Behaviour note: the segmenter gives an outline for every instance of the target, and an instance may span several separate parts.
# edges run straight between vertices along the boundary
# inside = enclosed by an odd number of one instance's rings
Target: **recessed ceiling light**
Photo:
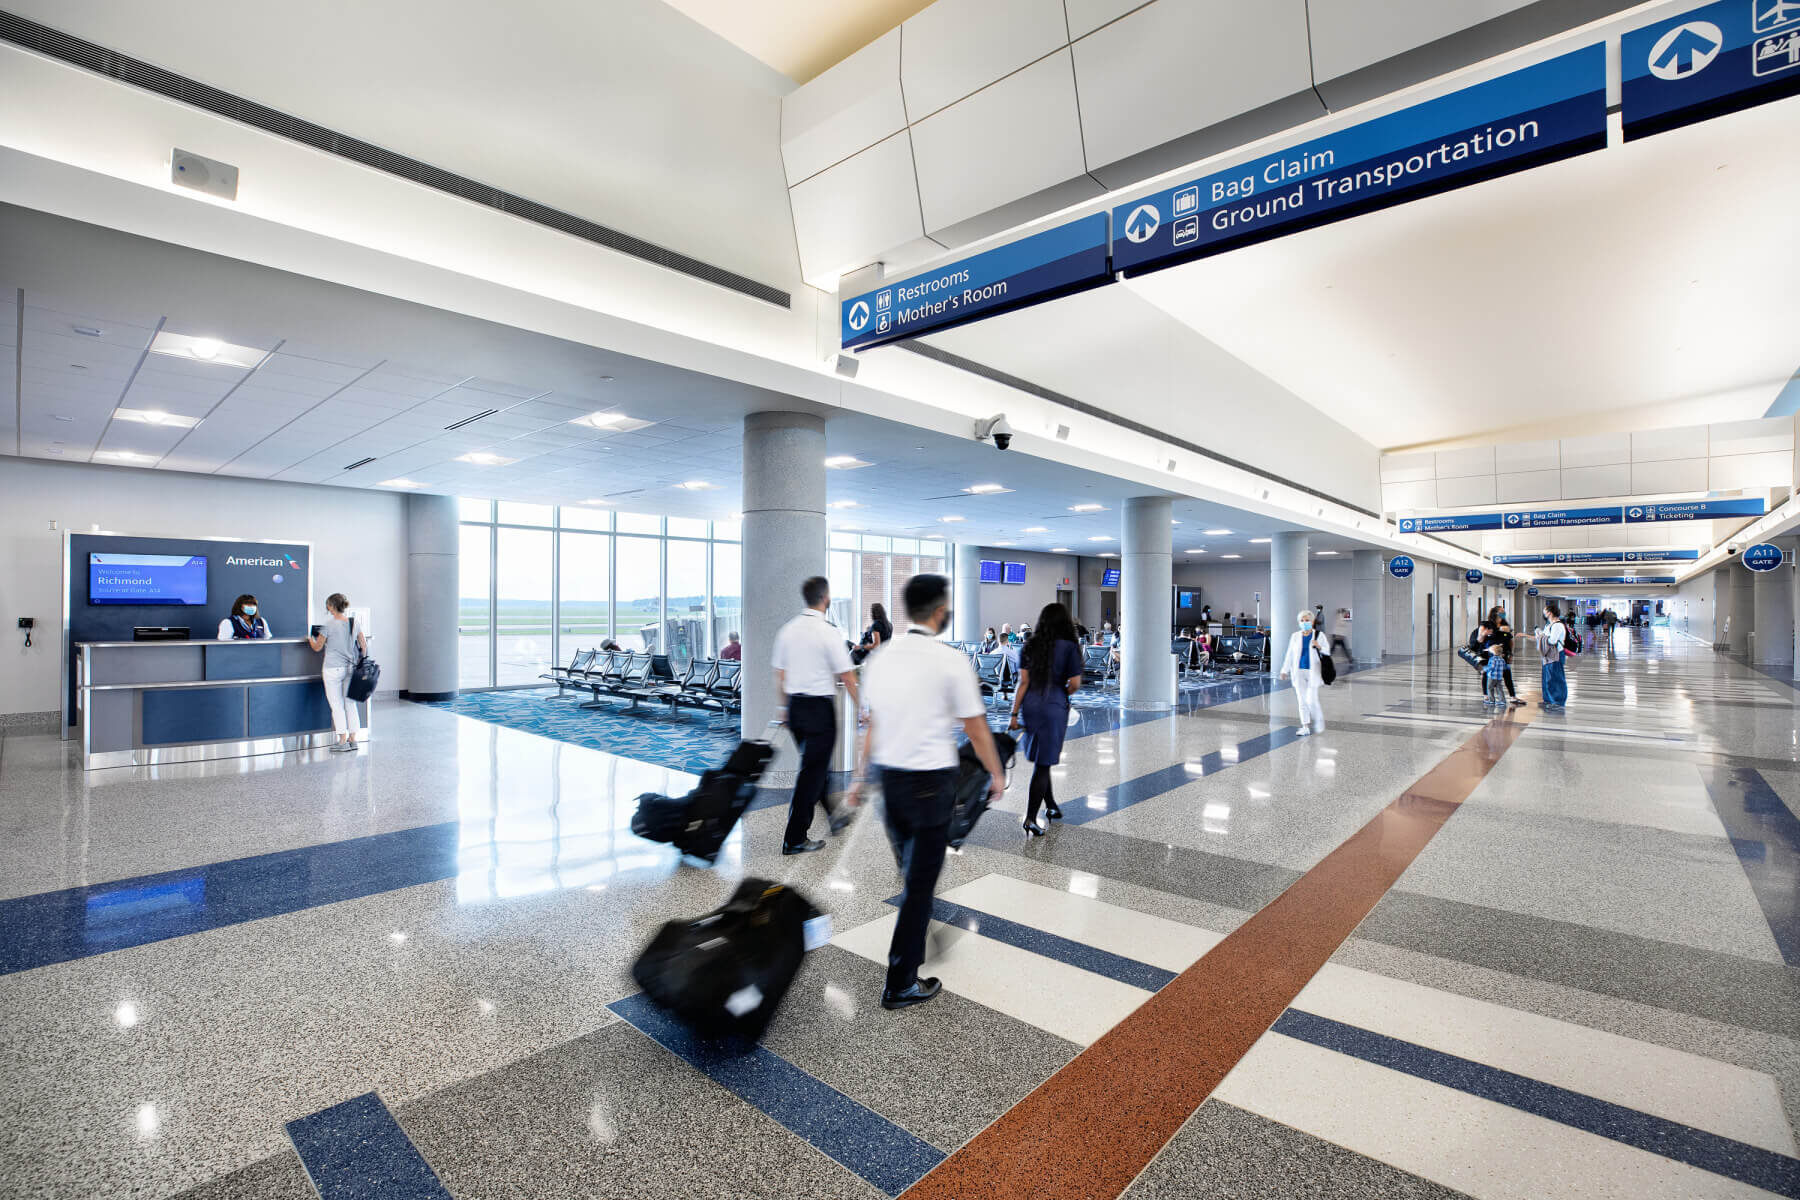
[[[719,485],[707,481],[697,480],[689,480],[675,486],[683,490],[693,491],[716,490]]]
[[[1237,559],[1241,557],[1239,554],[1226,554],[1221,556],[1223,559]]]
[[[1233,532],[1229,529],[1208,529],[1203,532],[1209,536],[1227,536]]]
[[[1338,554],[1338,552],[1333,550],[1324,550],[1315,552],[1319,556],[1334,556]]]
[[[601,498],[585,499],[579,503],[583,506],[605,507],[610,506],[612,502]]]
[[[268,356],[268,352],[258,348],[236,345],[209,337],[197,337],[165,331],[156,334],[150,346],[150,352],[220,365],[226,365],[248,370],[259,366]]]
[[[1250,539],[1250,544],[1268,544],[1273,539],[1264,537],[1266,538],[1254,538]]]
[[[76,334],[92,337],[98,337],[102,335],[102,330],[96,327],[81,325],[70,326]]]
[[[823,465],[829,469],[838,469],[842,470],[863,468],[872,465],[870,462],[860,459],[853,455],[846,455],[827,456],[823,461]]]
[[[139,410],[127,408],[118,408],[113,414],[116,419],[147,424],[181,428],[192,428],[200,424],[200,418],[173,414],[160,410]]]
[[[971,486],[963,490],[969,494],[982,495],[988,495],[1005,493],[1013,491],[1001,484],[993,483],[984,483]]]
[[[508,458],[489,452],[472,451],[456,457],[456,461],[487,466],[509,465],[517,462],[518,458]]]
[[[1069,507],[1068,511],[1080,513],[1088,513],[1092,512],[1105,511],[1104,506],[1096,503],[1085,503]]]
[[[1012,541],[995,541],[990,544],[996,547],[1010,547],[1015,545],[1016,543]]]
[[[1185,552],[1190,555],[1203,555],[1208,553],[1208,551],[1204,549],[1193,549]]]
[[[944,540],[944,535],[940,534],[929,534],[925,536],[925,540]]]
[[[619,411],[598,411],[573,419],[570,423],[581,424],[587,427],[610,432],[631,432],[648,427],[656,422],[635,418]]]
[[[829,507],[836,509],[850,509],[862,507],[859,501],[852,500],[847,499],[831,502]]]
[[[151,461],[151,456],[130,451],[116,450],[104,450],[96,452],[96,457],[114,459],[126,462],[142,462]]]
[[[1063,548],[1053,548],[1051,553],[1056,553],[1063,554],[1070,553],[1070,549],[1065,547]]]
[[[1037,526],[1025,528],[1022,532],[1027,533],[1041,533],[1049,531],[1047,527]]]
[[[1180,520],[1176,519],[1171,519],[1171,525],[1173,526],[1181,524]]]
[[[948,515],[940,518],[940,522],[945,523],[957,523],[962,522],[966,519],[962,516],[956,515]]]
[[[423,483],[404,478],[397,478],[381,481],[378,486],[410,489],[424,487]]]
[[[1091,542],[1104,542],[1112,540],[1111,535],[1098,535],[1087,538]]]
[[[1115,552],[1102,552],[1099,557],[1109,559],[1119,557]]]

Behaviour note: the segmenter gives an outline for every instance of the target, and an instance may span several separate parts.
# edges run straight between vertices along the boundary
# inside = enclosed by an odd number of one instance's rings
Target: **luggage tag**
[[[754,984],[749,984],[730,995],[725,1002],[725,1008],[733,1017],[740,1018],[760,1007],[764,999],[764,993]]]
[[[804,951],[810,952],[827,944],[833,935],[830,914],[821,914],[807,920],[803,925]]]

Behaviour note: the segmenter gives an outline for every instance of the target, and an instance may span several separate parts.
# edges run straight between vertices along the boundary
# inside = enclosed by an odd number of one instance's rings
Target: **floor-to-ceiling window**
[[[491,613],[492,577],[493,502],[460,500],[460,514],[465,523],[460,527],[459,550],[459,610],[458,614],[459,688],[476,688],[492,686],[491,649],[492,620]]]
[[[707,653],[715,655],[726,645],[730,635],[742,632],[742,547],[735,542],[717,541],[712,545],[713,561],[712,585],[713,599],[711,626],[713,638]],[[729,530],[729,536],[736,538],[738,529],[733,525]],[[717,523],[715,530],[724,524]]]
[[[654,535],[646,536],[620,534],[616,539],[615,604],[616,638],[624,648],[639,651],[666,652],[666,646],[661,638],[662,562],[663,541],[659,529]],[[622,519],[619,526],[622,530],[633,524]],[[624,518],[636,514],[620,514]]]
[[[532,683],[548,670],[554,653],[552,600],[554,564],[552,550],[554,511],[551,507],[500,502],[496,529],[494,639],[495,685],[506,686]]]
[[[690,540],[671,536],[666,541],[666,592],[664,628],[667,632],[667,651],[674,671],[684,670],[693,659],[707,655],[707,601],[708,543],[703,540]],[[699,522],[703,537],[705,522]],[[671,518],[671,533],[675,523]]]

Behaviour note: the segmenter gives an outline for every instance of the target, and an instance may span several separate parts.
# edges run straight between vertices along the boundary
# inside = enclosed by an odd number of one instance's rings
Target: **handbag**
[[[1332,654],[1328,651],[1320,655],[1319,660],[1321,681],[1323,685],[1329,686],[1334,682],[1337,674]]]
[[[375,660],[359,650],[359,658],[352,670],[346,689],[346,697],[353,702],[363,702],[368,700],[376,689],[380,676],[380,668]],[[350,621],[350,632],[353,644],[357,644],[353,617]]]

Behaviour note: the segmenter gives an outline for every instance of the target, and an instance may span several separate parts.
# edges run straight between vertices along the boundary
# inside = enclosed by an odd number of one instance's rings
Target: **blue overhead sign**
[[[1673,584],[1677,581],[1674,576],[1625,575],[1610,577],[1571,577],[1538,579],[1538,584],[1559,586]]]
[[[1622,519],[1621,508],[1614,506],[1602,508],[1574,508],[1519,511],[1504,513],[1504,526],[1509,530],[1532,528],[1576,527],[1620,523]]]
[[[1481,514],[1457,514],[1401,518],[1397,524],[1401,534],[1495,530],[1501,529],[1501,514],[1497,513]]]
[[[1409,577],[1413,574],[1415,567],[1414,560],[1405,555],[1397,555],[1389,561],[1388,568],[1390,574],[1397,579],[1404,579]]]
[[[1519,585],[1519,581],[1514,578],[1508,578],[1504,580],[1504,587],[1508,590],[1515,590]]]
[[[1123,271],[1152,269],[1308,228],[1604,147],[1606,139],[1605,46],[1596,44],[1508,74],[1128,202],[1114,208],[1114,268]]]
[[[916,336],[1109,281],[1107,216],[1100,212],[948,265],[884,285],[840,303],[841,344],[844,349],[861,349]]]
[[[1622,34],[1621,42],[1621,114],[1625,139],[1632,140],[1800,92],[1800,4],[1792,0],[1721,0]]]
[[[1476,584],[1481,583],[1484,577],[1483,572],[1478,569],[1468,569],[1465,574],[1465,579],[1468,584]]]
[[[1528,596],[1535,597],[1539,595],[1539,588],[1535,586],[1527,587],[1527,592]]]
[[[1762,572],[1773,571],[1781,565],[1783,553],[1780,547],[1769,543],[1760,543],[1744,549],[1741,556],[1743,564],[1746,568],[1754,572]]]
[[[1539,565],[1689,561],[1698,559],[1700,550],[1672,550],[1648,549],[1640,551],[1570,552],[1493,555],[1492,562],[1497,565]]]
[[[1766,509],[1765,500],[1757,499],[1712,500],[1638,505],[1629,506],[1624,513],[1627,523],[1662,522],[1763,516]]]

